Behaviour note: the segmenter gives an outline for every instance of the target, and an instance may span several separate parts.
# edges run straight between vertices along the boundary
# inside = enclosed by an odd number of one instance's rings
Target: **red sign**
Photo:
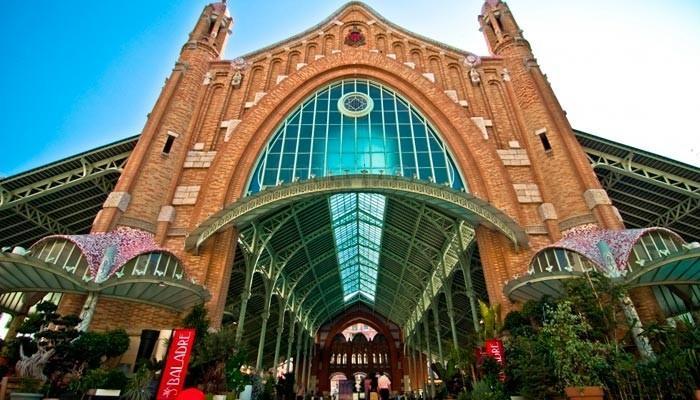
[[[166,400],[175,399],[183,388],[188,368],[189,361],[196,334],[194,329],[175,329],[171,340],[167,357],[157,394],[157,400]]]
[[[483,357],[489,357],[493,359],[502,367],[504,366],[505,358],[505,352],[504,348],[503,343],[500,339],[489,339],[484,342],[484,347],[476,349],[477,364],[481,364]],[[499,374],[499,378],[501,381],[505,381],[505,374],[502,370]]]

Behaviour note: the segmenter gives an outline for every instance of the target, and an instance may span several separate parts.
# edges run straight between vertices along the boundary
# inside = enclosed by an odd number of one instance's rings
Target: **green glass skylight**
[[[330,196],[330,205],[332,225],[344,294],[344,302],[349,301],[357,296],[362,296],[371,302],[375,299],[379,259],[386,201],[385,196],[379,194],[361,193],[343,193]]]
[[[256,193],[268,187],[320,177],[352,174],[393,175],[446,185],[457,190],[467,190],[445,145],[440,138],[438,133],[414,105],[391,89],[378,83],[362,79],[349,79],[332,83],[320,89],[305,100],[288,115],[272,136],[259,158],[248,187],[248,194]]]

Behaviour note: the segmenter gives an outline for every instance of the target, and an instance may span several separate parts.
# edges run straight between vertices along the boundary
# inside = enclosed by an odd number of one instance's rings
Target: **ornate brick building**
[[[295,369],[306,387],[329,391],[329,362],[338,371],[387,370],[403,389],[424,386],[427,375],[422,360],[442,357],[443,346],[461,342],[466,331],[478,329],[477,298],[501,304],[507,312],[520,301],[560,291],[559,281],[594,268],[629,272],[628,281],[639,286],[629,294],[642,321],[663,317],[659,290],[648,274],[665,267],[679,282],[696,282],[672,269],[663,257],[678,253],[684,240],[664,229],[626,231],[619,211],[611,203],[508,6],[497,0],[487,0],[477,18],[491,54],[480,56],[422,37],[388,21],[362,2],[349,2],[325,20],[300,34],[232,60],[220,59],[233,24],[224,2],[206,6],[185,44],[116,185],[93,222],[92,233],[84,236],[49,236],[33,248],[33,256],[64,268],[61,277],[70,287],[60,304],[62,312],[83,312],[91,329],[126,327],[137,337],[143,329],[170,329],[180,324],[182,311],[204,299],[214,324],[237,323],[237,338],[254,349],[251,363],[262,369],[278,365],[282,360],[299,360]],[[375,346],[389,346],[377,354],[334,339],[349,324],[364,322],[377,330],[382,341]],[[82,286],[63,276],[75,264],[92,286]],[[353,347],[353,357],[338,357],[333,345]],[[646,251],[654,243],[657,255]]]

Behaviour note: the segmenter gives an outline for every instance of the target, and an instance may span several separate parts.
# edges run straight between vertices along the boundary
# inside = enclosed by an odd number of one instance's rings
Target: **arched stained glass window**
[[[267,187],[315,177],[364,173],[375,174],[398,175],[447,185],[457,190],[466,189],[450,155],[434,129],[415,107],[392,90],[378,83],[361,79],[352,79],[333,83],[319,90],[307,99],[285,119],[265,148],[257,163],[248,188],[249,195]]]

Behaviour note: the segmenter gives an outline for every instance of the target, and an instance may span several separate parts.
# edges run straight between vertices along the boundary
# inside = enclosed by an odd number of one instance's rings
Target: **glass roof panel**
[[[348,302],[360,295],[373,303],[375,297],[378,271],[379,255],[386,202],[385,196],[379,194],[361,193],[344,193],[331,196],[329,200],[333,230],[344,295],[344,301]]]
[[[419,110],[391,89],[381,84],[363,79],[345,79],[320,88],[296,108],[277,128],[259,157],[248,187],[247,195],[281,184],[327,176],[350,174],[397,175],[446,185],[457,190],[467,190],[448,150],[438,133],[422,115]],[[347,107],[343,106],[344,96],[367,99],[365,112],[347,113]],[[336,206],[341,214],[346,212],[351,205],[339,202]],[[370,212],[381,204],[368,204]]]

